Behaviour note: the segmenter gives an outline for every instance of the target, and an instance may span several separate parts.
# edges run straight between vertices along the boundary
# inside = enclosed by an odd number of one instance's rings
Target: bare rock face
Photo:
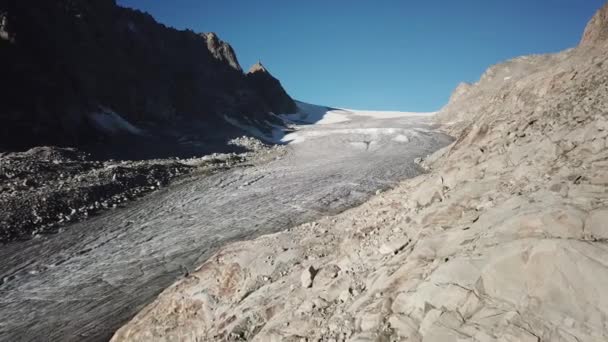
[[[548,55],[536,55],[519,57],[490,67],[481,77],[479,81],[473,84],[461,83],[453,93],[448,103],[437,115],[439,121],[451,125],[447,128],[455,137],[467,125],[480,115],[488,111],[499,110],[499,104],[507,100],[514,102],[512,105],[523,109],[534,101],[541,89],[523,92],[521,97],[505,96],[508,91],[517,91],[522,92],[522,86],[528,85],[521,82],[522,79],[537,73],[553,63],[557,63],[568,57],[568,50],[560,54]]]
[[[190,275],[167,290],[115,334],[112,341],[236,341],[444,341],[606,341],[608,309],[608,249],[606,245],[608,222],[608,49],[602,43],[591,49],[584,46],[553,55],[522,57],[490,68],[475,85],[462,87],[438,117],[458,140],[423,161],[430,173],[406,181],[355,209],[284,232],[226,246]],[[302,275],[312,262],[319,271],[312,287],[302,287]]]
[[[227,43],[219,39],[215,33],[212,32],[210,33],[203,34],[207,42],[207,46],[209,50],[213,55],[217,59],[223,62],[227,63],[233,68],[238,71],[242,71],[241,67],[238,61],[235,53],[232,47]]]
[[[260,61],[257,62],[257,63],[251,66],[248,72],[248,74],[251,74],[259,72],[262,73],[268,73],[267,69],[264,67]]]
[[[604,42],[608,40],[608,4],[605,4],[592,18],[588,24],[584,32],[580,45],[583,46],[590,46]]]

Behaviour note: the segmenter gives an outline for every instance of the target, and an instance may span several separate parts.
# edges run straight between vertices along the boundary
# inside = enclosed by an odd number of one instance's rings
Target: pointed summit
[[[256,63],[249,69],[248,74],[252,74],[258,72],[268,73],[268,71],[258,59],[258,62]]]

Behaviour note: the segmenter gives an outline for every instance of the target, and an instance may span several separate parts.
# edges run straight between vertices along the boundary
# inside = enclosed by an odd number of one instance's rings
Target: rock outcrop
[[[602,43],[608,41],[608,4],[605,4],[592,18],[588,24],[584,32],[580,45],[583,46],[588,46],[597,45]]]
[[[215,33],[211,32],[202,34],[205,38],[207,42],[207,47],[214,57],[219,60],[231,66],[234,70],[243,71],[239,63],[235,53],[232,47],[227,43],[219,39]]]
[[[226,246],[188,276],[171,287],[115,334],[113,341],[237,341],[241,340],[266,341],[604,341],[608,340],[608,297],[605,291],[608,280],[608,47],[585,40],[581,46],[555,55],[523,57],[490,68],[476,84],[461,87],[437,118],[459,139],[422,162],[430,173],[403,182],[397,188],[379,195],[358,208],[284,232]],[[595,17],[593,25],[605,26],[601,15]],[[316,270],[313,282],[306,276],[310,269]]]
[[[216,135],[231,126],[224,120],[225,115],[252,123],[276,120],[267,113],[285,111],[285,104],[294,103],[284,90],[279,95],[275,83],[269,89],[257,88],[242,71],[233,49],[213,33],[197,34],[189,30],[181,31],[158,24],[149,14],[117,6],[114,0],[61,0],[55,1],[33,0],[11,0],[0,3],[0,63],[3,69],[0,117],[0,148],[22,150],[32,146],[53,144],[58,145],[81,146],[102,140],[107,134],[106,126],[138,127],[144,136],[164,132],[168,135],[179,135],[180,126],[192,127],[195,121],[199,127],[195,130],[202,135]],[[267,93],[278,94],[281,98],[268,101]],[[123,129],[120,133],[133,134],[134,129]],[[225,140],[241,135],[242,131],[229,136]],[[110,114],[99,120],[99,113]]]

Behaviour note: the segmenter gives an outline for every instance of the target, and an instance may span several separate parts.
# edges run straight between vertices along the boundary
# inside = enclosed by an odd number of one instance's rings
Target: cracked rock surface
[[[164,291],[112,337],[114,341],[528,341],[608,341],[608,88],[608,45],[602,40],[557,54],[519,58],[490,68],[477,84],[461,86],[438,117],[458,140],[421,162],[431,172],[403,182],[390,191],[383,192],[357,208],[282,232],[225,246],[187,276]],[[592,23],[604,31],[608,23],[599,23],[604,14]]]

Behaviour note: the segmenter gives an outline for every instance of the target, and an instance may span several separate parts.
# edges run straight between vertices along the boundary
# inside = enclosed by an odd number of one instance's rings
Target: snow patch
[[[270,135],[266,134],[261,131],[256,127],[252,125],[242,123],[235,119],[228,116],[224,115],[224,119],[230,124],[238,128],[239,128],[257,138],[270,143],[280,143],[285,135],[283,131],[283,127],[272,124],[267,121],[266,120],[266,124],[272,127],[272,131]]]
[[[295,144],[300,143],[310,138],[315,138],[333,135],[364,135],[369,137],[370,141],[377,140],[384,136],[395,135],[392,140],[400,142],[410,142],[411,137],[418,135],[418,130],[395,128],[348,128],[346,129],[303,130],[301,130],[287,134],[281,140],[281,142]]]
[[[287,114],[280,116],[284,119],[296,123],[319,124],[324,125],[329,124],[333,124],[350,121],[357,117],[367,117],[375,119],[385,119],[409,117],[415,116],[418,117],[432,116],[437,112],[411,112],[358,110],[342,108],[332,108],[314,105],[302,102],[296,101],[298,108],[298,113],[292,114]]]
[[[227,122],[266,142],[275,143],[283,143],[298,144],[310,138],[321,137],[331,135],[364,135],[369,136],[371,140],[380,139],[382,136],[397,142],[406,143],[410,142],[412,136],[418,134],[416,130],[396,128],[341,128],[325,127],[311,130],[307,125],[324,126],[349,122],[353,123],[376,119],[387,119],[421,117],[428,117],[433,115],[437,112],[409,112],[357,110],[327,107],[296,101],[298,112],[294,114],[283,114],[279,115],[271,114],[281,119],[293,132],[286,134],[285,127],[276,125],[267,121],[264,123],[272,129],[272,133],[264,134],[253,122],[244,123],[232,117],[223,116]],[[386,137],[391,135],[395,137]]]
[[[317,124],[332,124],[341,122],[345,122],[350,120],[343,111],[315,105],[297,101],[298,112],[294,114],[285,114],[281,116],[282,118],[296,123]]]
[[[331,110],[333,111],[328,111],[323,117],[322,119],[316,122],[316,124],[324,125],[325,124],[332,124],[349,121],[350,119],[344,114],[338,111],[337,111]]]
[[[145,132],[143,130],[133,125],[112,110],[105,108],[101,108],[100,112],[91,113],[90,117],[97,128],[107,133],[113,134],[122,133],[128,133],[137,135],[141,135]]]
[[[393,139],[393,141],[400,142],[409,142],[410,140],[406,135],[400,134],[398,135],[396,135]]]
[[[400,118],[416,116],[417,117],[425,117],[432,116],[438,112],[411,112],[389,111],[377,111],[361,110],[343,109],[339,109],[351,115],[367,117],[377,119],[383,119]]]

